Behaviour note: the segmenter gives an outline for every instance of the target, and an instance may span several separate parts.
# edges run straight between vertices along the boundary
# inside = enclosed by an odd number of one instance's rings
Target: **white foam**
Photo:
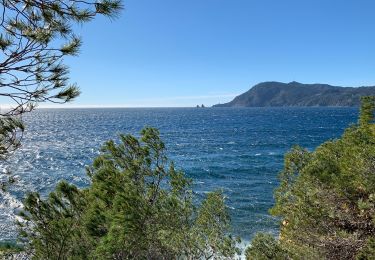
[[[4,209],[8,211],[11,209],[13,210],[18,209],[23,207],[23,204],[18,200],[12,196],[11,195],[11,194],[7,192],[1,191],[0,194],[2,198],[1,200],[0,207],[2,209]]]

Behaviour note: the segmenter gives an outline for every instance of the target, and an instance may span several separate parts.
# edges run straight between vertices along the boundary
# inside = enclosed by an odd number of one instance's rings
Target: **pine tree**
[[[7,100],[14,107],[0,111],[0,155],[4,155],[19,146],[19,138],[24,129],[21,122],[17,116],[35,109],[36,105],[41,102],[65,103],[70,101],[79,95],[79,90],[76,84],[69,84],[69,71],[67,66],[63,64],[63,58],[67,56],[78,55],[82,40],[75,35],[72,29],[73,25],[89,22],[99,14],[113,18],[121,11],[121,0],[84,1],[74,0],[2,0],[0,6],[1,10],[0,23],[0,47],[1,51],[0,60],[0,84],[2,100]]]
[[[191,189],[191,181],[166,158],[164,143],[160,140],[158,130],[146,127],[141,133],[141,139],[128,135],[121,135],[119,144],[109,140],[103,147],[101,155],[96,158],[92,166],[88,168],[88,174],[91,180],[91,185],[83,190],[62,181],[46,200],[36,193],[29,194],[25,201],[25,212],[21,214],[24,221],[19,222],[21,239],[36,259],[217,259],[232,258],[238,251],[235,240],[228,234],[230,221],[223,195],[220,191],[209,193],[199,207],[196,203],[197,199]]]
[[[373,259],[375,235],[375,140],[374,121],[375,97],[364,97],[362,102],[358,124],[348,128],[340,139],[325,142],[312,153],[297,146],[286,155],[284,169],[280,175],[280,186],[275,192],[276,205],[271,209],[271,213],[281,218],[280,236],[278,241],[274,242],[272,247],[277,251],[288,252],[287,258],[280,259]],[[249,254],[265,255],[258,247],[256,248],[250,247]],[[260,242],[258,238],[257,244],[267,244],[267,239]]]

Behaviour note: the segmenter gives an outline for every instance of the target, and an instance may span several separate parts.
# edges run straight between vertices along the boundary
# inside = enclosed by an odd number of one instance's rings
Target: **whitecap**
[[[9,212],[19,208],[23,208],[23,204],[9,193],[7,192],[0,192],[1,197],[2,197],[0,205],[1,210],[2,209],[4,209]]]

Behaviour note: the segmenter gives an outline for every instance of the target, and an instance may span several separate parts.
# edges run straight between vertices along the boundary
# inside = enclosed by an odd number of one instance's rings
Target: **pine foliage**
[[[38,103],[43,102],[63,103],[71,101],[80,94],[79,88],[74,84],[69,83],[69,68],[62,63],[65,56],[78,55],[82,42],[81,38],[76,36],[71,28],[77,23],[81,24],[90,21],[99,14],[112,18],[117,16],[122,7],[120,0],[85,1],[73,0],[1,0],[0,11],[0,47],[1,51],[0,60],[0,96],[12,107],[0,110],[0,126],[8,123],[11,117],[16,117],[26,112],[33,111]],[[19,146],[19,138],[0,138],[0,155],[5,155]],[[13,124],[12,128],[4,128],[0,131],[6,131],[5,136],[18,136],[23,133],[23,128]]]
[[[280,186],[275,192],[276,203],[270,212],[282,219],[279,241],[273,243],[273,251],[281,248],[289,253],[287,259],[374,259],[375,223],[375,132],[374,119],[375,97],[364,97],[362,101],[360,117],[358,124],[348,128],[340,139],[325,142],[314,151],[310,152],[305,149],[298,147],[293,148],[286,156],[284,169],[280,175]],[[254,250],[264,256],[263,252],[254,249],[249,251],[254,255]],[[261,240],[267,244],[269,238]],[[264,259],[261,257],[256,257],[252,259]]]
[[[209,259],[213,258],[218,259],[232,258],[238,251],[235,240],[228,234],[230,221],[222,192],[210,192],[200,206],[196,206],[196,199],[191,189],[191,181],[166,158],[164,143],[160,140],[158,131],[152,128],[146,128],[141,133],[141,139],[128,135],[121,135],[119,144],[109,140],[103,147],[101,154],[94,161],[92,166],[87,169],[92,184],[86,189],[81,189],[62,181],[47,199],[43,199],[36,193],[30,193],[25,201],[25,210],[22,214],[23,221],[19,222],[21,238],[28,246],[35,259]]]

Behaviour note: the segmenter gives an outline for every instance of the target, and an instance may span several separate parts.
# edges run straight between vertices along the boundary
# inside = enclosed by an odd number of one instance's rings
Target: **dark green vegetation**
[[[79,90],[75,84],[69,84],[69,71],[67,66],[63,64],[63,58],[67,56],[78,55],[81,44],[81,39],[75,35],[72,29],[75,25],[85,23],[95,18],[98,14],[110,17],[115,17],[121,9],[121,0],[86,1],[72,0],[2,0],[0,12],[0,73],[1,77],[0,84],[1,89],[0,96],[4,103],[12,104],[13,108],[0,110],[0,157],[5,155],[19,146],[19,138],[24,129],[19,119],[23,113],[32,111],[38,103],[43,102],[63,103],[68,102],[79,95]]]
[[[258,234],[245,254],[250,259],[375,259],[375,127],[374,123],[375,97],[364,97],[362,102],[360,118],[358,124],[348,128],[340,139],[326,142],[317,148],[313,153],[299,147],[294,148],[286,155],[284,169],[280,175],[280,186],[275,192],[276,203],[271,212],[274,216],[279,216],[282,220],[279,240],[267,234]]]
[[[256,85],[246,92],[238,96],[228,103],[215,105],[214,107],[272,107],[295,106],[360,106],[360,96],[368,96],[375,95],[375,87],[361,87],[357,88],[343,87],[337,87],[324,84],[303,84],[296,82],[285,83],[275,82],[265,82]]]
[[[24,249],[24,248],[20,246],[13,242],[14,243],[6,242],[0,242],[0,259],[12,259],[12,256],[15,254],[22,252]]]
[[[191,189],[191,180],[185,177],[183,173],[175,169],[173,164],[166,158],[164,145],[157,130],[147,127],[141,133],[141,139],[128,135],[120,135],[120,144],[110,141],[103,146],[101,154],[87,170],[92,185],[85,189],[80,189],[73,185],[63,182],[59,183],[55,191],[50,194],[48,198],[42,199],[38,193],[30,193],[25,200],[25,212],[21,214],[25,222],[19,223],[21,239],[35,259],[211,259],[233,257],[237,251],[236,242],[228,233],[230,221],[223,195],[218,191],[209,193],[200,205],[196,207],[196,200]]]

